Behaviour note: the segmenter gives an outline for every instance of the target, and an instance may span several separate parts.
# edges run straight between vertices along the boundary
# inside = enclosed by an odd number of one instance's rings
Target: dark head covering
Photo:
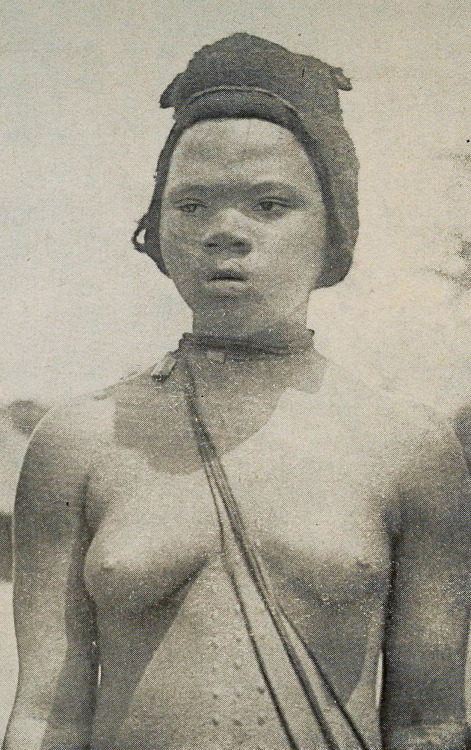
[[[160,156],[157,168],[155,189],[149,209],[140,222],[133,238],[136,247],[154,259],[162,272],[167,274],[159,248],[159,224],[161,200],[173,151],[183,131],[200,120],[253,117],[274,122],[292,131],[303,146],[314,164],[320,182],[328,218],[328,244],[323,272],[317,286],[330,286],[342,280],[349,270],[358,232],[357,189],[358,165],[353,144],[343,124],[338,90],[351,90],[351,84],[341,71],[311,56],[295,54],[272,42],[244,33],[238,33],[200,49],[190,61],[186,70],[177,76],[162,94],[160,101],[162,108],[173,107],[175,123]],[[144,231],[144,242],[139,242],[138,237]]]

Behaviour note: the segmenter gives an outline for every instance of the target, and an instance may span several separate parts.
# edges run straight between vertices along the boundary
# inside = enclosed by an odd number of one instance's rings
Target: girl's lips
[[[208,280],[211,281],[230,281],[241,282],[246,281],[247,278],[242,272],[233,270],[218,270],[210,273]]]
[[[229,296],[238,296],[242,293],[247,291],[249,287],[248,282],[248,276],[240,271],[232,270],[225,270],[219,269],[208,274],[206,278],[206,284],[209,292],[226,297]]]

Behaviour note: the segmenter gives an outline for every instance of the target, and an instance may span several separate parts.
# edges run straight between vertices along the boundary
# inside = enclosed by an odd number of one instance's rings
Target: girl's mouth
[[[246,275],[239,271],[233,270],[221,270],[223,269],[212,272],[207,279],[211,282],[225,281],[230,282],[243,282],[247,280]]]
[[[237,297],[244,293],[249,289],[248,280],[248,275],[237,269],[224,269],[220,268],[208,273],[206,277],[206,286],[209,293],[217,296],[230,297]]]

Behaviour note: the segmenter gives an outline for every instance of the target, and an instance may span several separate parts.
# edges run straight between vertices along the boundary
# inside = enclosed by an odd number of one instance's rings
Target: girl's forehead
[[[245,171],[247,177],[252,172],[270,172],[281,177],[284,173],[294,179],[298,174],[302,179],[313,172],[313,165],[306,152],[292,132],[274,123],[254,118],[241,118],[200,121],[184,131],[176,146],[171,159],[168,177],[169,183],[190,178],[196,175],[206,176],[231,172]]]
[[[293,141],[299,145],[293,133],[285,128],[273,122],[256,118],[223,118],[199,121],[184,131],[178,143],[177,148],[190,150],[195,147],[202,148],[206,145],[211,147],[223,145],[221,139],[224,138],[224,142],[229,142],[233,148],[258,149],[265,150],[275,147],[281,147],[287,143]]]

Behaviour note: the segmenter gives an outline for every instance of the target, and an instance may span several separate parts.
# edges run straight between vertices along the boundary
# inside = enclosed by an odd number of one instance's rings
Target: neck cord
[[[291,342],[286,344],[275,345],[257,341],[252,341],[242,338],[217,336],[212,334],[184,333],[180,341],[180,345],[188,345],[195,348],[219,350],[223,351],[228,354],[243,355],[249,355],[251,354],[259,356],[267,355],[278,356],[285,356],[306,351],[312,346],[313,335],[314,331],[307,330],[304,334]]]
[[[312,686],[287,629],[283,617],[292,625],[279,606],[248,534],[237,502],[232,491],[211,436],[205,424],[198,405],[196,386],[191,368],[187,360],[183,359],[183,364],[185,379],[185,394],[198,447],[210,488],[213,496],[216,492],[221,499],[229,520],[237,544],[255,585],[277,632],[289,660],[323,735],[329,750],[342,750],[339,745],[320,706]],[[326,690],[336,705],[349,728],[360,750],[369,750],[357,727],[337,696],[332,686],[324,674],[313,655],[307,650]],[[266,673],[257,654],[263,675],[291,747],[295,750],[300,750],[289,729],[287,721],[277,700]]]

